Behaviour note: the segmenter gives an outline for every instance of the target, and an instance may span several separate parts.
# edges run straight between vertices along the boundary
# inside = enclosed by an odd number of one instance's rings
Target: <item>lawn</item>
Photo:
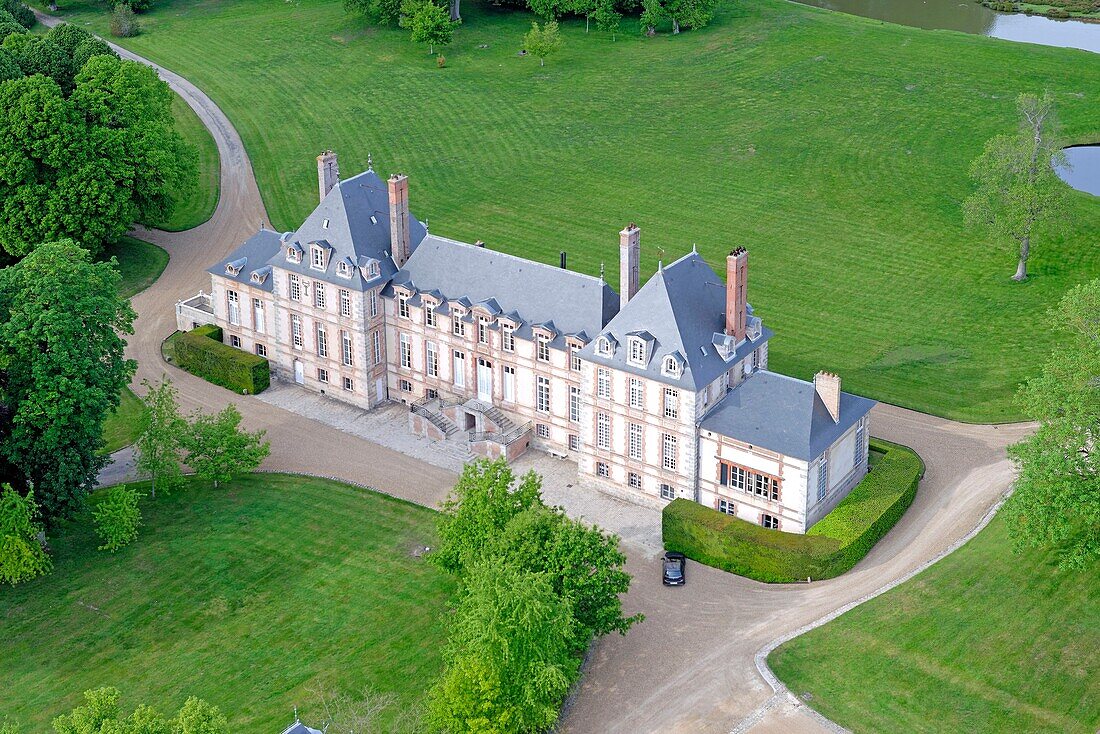
[[[113,555],[95,550],[97,541],[82,518],[50,538],[56,567],[50,576],[0,592],[0,661],[0,709],[27,731],[45,732],[52,717],[76,705],[82,690],[105,685],[119,686],[128,707],[144,701],[166,712],[178,708],[188,695],[197,695],[221,707],[236,732],[278,732],[290,723],[294,706],[316,726],[320,716],[309,690],[319,684],[355,695],[366,687],[395,696],[398,711],[417,702],[440,668],[441,616],[454,583],[411,552],[424,545],[433,545],[435,512],[375,493],[326,480],[263,474],[249,476],[218,491],[195,482],[182,491],[142,503],[144,523],[139,541]]]
[[[829,718],[855,732],[1045,732],[1092,734],[1100,728],[1100,595],[1096,568],[1083,572],[1058,572],[1045,553],[1012,554],[1004,520],[999,516],[966,546],[905,584],[778,648],[768,663],[793,692]]]
[[[1000,421],[1020,418],[1011,396],[1021,381],[1035,372],[1055,337],[1044,313],[1069,286],[1100,274],[1100,199],[1074,193],[1068,233],[1038,238],[1030,283],[1012,283],[1013,254],[984,244],[963,226],[960,203],[970,190],[966,169],[990,136],[1013,128],[1015,95],[1049,88],[1056,96],[1067,137],[1076,141],[1099,139],[1100,63],[1088,53],[901,27],[775,0],[738,0],[722,5],[712,27],[645,40],[629,19],[615,42],[572,21],[564,24],[565,49],[545,65],[516,54],[531,16],[468,1],[444,70],[402,30],[373,28],[343,11],[341,0],[162,0],[144,20],[144,33],[123,43],[199,84],[228,114],[244,138],[275,227],[292,229],[316,202],[315,154],[328,146],[338,151],[345,176],[362,170],[371,152],[380,171],[410,174],[413,210],[437,232],[553,263],[567,249],[571,267],[617,279],[617,231],[631,219],[643,226],[643,273],[689,250],[693,243],[719,270],[726,251],[742,244],[752,251],[751,301],[777,334],[770,352],[772,369],[806,378],[822,367],[841,373],[847,390],[962,420]],[[60,14],[102,31],[106,15],[93,0],[60,0]]]

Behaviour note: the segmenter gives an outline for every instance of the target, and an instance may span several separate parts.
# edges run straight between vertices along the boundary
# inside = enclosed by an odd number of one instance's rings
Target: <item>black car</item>
[[[663,562],[663,581],[664,585],[673,586],[684,585],[685,581],[685,575],[686,559],[683,553],[675,552],[667,552],[664,557]]]

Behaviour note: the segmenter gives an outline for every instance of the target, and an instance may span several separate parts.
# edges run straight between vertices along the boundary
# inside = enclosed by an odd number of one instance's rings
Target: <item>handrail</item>
[[[506,432],[470,431],[468,435],[468,441],[472,443],[484,441],[488,441],[506,446],[514,442],[531,430],[532,422],[529,421]]]

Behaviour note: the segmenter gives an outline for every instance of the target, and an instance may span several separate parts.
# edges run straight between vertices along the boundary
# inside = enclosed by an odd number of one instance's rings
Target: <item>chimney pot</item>
[[[840,412],[841,382],[838,375],[820,370],[814,377],[814,388],[835,423],[839,422]]]
[[[639,288],[640,248],[640,229],[634,222],[630,222],[620,233],[620,309],[626,306],[628,302],[637,292]]]

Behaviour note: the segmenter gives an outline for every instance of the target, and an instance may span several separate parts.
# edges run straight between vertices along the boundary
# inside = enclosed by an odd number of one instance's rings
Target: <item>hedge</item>
[[[266,389],[270,383],[270,368],[268,360],[260,356],[248,353],[222,343],[222,329],[215,325],[204,325],[178,335],[172,341],[173,355],[176,362],[181,368],[212,383],[242,394],[256,394]]]
[[[908,448],[872,438],[872,449],[885,453],[869,473],[836,508],[803,535],[770,530],[744,520],[726,515],[687,499],[676,499],[663,510],[663,537],[666,550],[679,551],[700,563],[761,581],[783,583],[812,579],[832,578],[850,570],[897,522],[912,502],[925,468],[919,457]]]

